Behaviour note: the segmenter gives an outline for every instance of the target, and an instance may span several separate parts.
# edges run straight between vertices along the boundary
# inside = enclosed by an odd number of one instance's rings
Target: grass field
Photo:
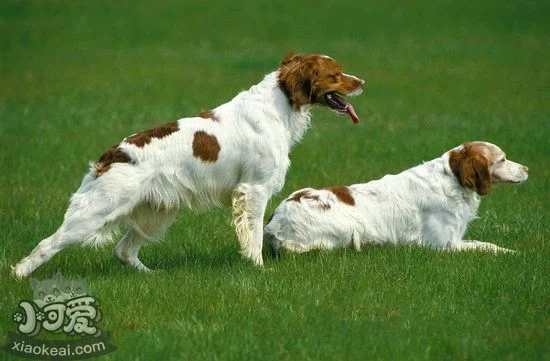
[[[407,168],[468,140],[487,140],[500,145],[512,159],[530,166],[530,179],[521,186],[499,186],[482,203],[477,219],[465,236],[522,251],[516,255],[438,253],[427,249],[366,247],[359,253],[348,251],[300,255],[284,254],[280,260],[267,259],[262,271],[240,258],[228,208],[197,214],[184,210],[161,244],[145,248],[140,255],[146,265],[162,271],[146,276],[124,268],[112,255],[112,246],[97,250],[76,248],[63,252],[33,275],[42,280],[61,270],[68,278],[85,277],[90,293],[101,299],[101,328],[110,331],[117,351],[101,359],[110,360],[550,360],[550,140],[550,4],[546,1],[386,1],[377,3],[343,0],[333,4],[316,1],[198,1],[188,5],[175,1],[1,1],[0,8],[0,344],[6,343],[8,331],[16,331],[11,318],[19,302],[33,295],[29,283],[10,278],[9,268],[60,225],[70,195],[76,190],[90,161],[127,135],[219,105],[263,78],[289,50],[330,54],[344,64],[346,71],[367,79],[367,91],[353,101],[362,123],[354,127],[350,119],[337,117],[323,109],[314,109],[311,129],[291,155],[292,164],[283,191],[270,202],[268,215],[288,193],[300,187],[359,183]]]

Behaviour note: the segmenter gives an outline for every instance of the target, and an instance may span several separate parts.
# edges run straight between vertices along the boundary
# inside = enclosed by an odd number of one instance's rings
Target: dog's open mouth
[[[355,112],[354,108],[351,103],[349,103],[339,94],[335,92],[330,92],[325,95],[326,106],[338,114],[349,114],[355,124],[359,122],[359,118]]]

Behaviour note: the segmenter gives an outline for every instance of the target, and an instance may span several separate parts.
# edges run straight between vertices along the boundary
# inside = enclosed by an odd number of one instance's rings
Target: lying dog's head
[[[299,108],[304,105],[320,104],[339,114],[348,114],[356,124],[359,120],[354,110],[353,106],[341,96],[351,96],[358,95],[362,92],[365,81],[354,76],[342,73],[342,66],[335,60],[327,56],[312,54],[288,54],[280,64],[278,80],[282,90],[288,96],[289,100],[294,107]]]
[[[528,176],[528,167],[506,159],[506,154],[497,146],[487,142],[475,141],[466,143],[450,151],[449,158],[449,164],[451,169],[458,179],[460,184],[475,191],[481,195],[486,195],[490,192],[492,184],[501,182],[518,183],[527,180]]]

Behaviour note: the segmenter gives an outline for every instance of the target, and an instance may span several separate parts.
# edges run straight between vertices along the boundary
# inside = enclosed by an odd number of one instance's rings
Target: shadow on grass
[[[164,270],[166,271],[175,269],[190,268],[209,269],[218,270],[224,268],[230,268],[243,263],[247,263],[239,254],[235,247],[227,246],[212,250],[206,249],[206,250],[195,247],[188,247],[178,254],[174,253],[168,254],[156,254],[153,260],[148,261],[158,270]]]
[[[250,263],[241,259],[240,255],[232,247],[226,247],[223,251],[213,252],[202,252],[196,249],[186,249],[183,253],[175,252],[169,253],[165,251],[154,254],[154,251],[145,256],[140,257],[144,264],[152,270],[151,275],[161,274],[178,270],[188,269],[211,270],[229,269],[239,265]],[[76,267],[69,267],[76,273],[98,276],[145,275],[150,275],[134,268],[123,265],[114,255],[109,260],[104,257],[99,257],[87,262],[85,266],[77,270]]]

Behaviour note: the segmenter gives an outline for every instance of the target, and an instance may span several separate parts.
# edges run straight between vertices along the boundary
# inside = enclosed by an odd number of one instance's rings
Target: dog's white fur
[[[203,210],[215,206],[232,205],[234,223],[243,255],[258,265],[263,265],[262,254],[263,219],[268,199],[282,188],[290,162],[288,155],[293,145],[301,139],[309,124],[311,105],[317,102],[295,105],[291,94],[280,86],[280,69],[269,74],[258,84],[238,94],[234,99],[210,111],[213,119],[198,117],[180,119],[177,123],[177,131],[165,136],[150,139],[150,143],[140,147],[125,139],[116,150],[127,155],[129,162],[115,162],[98,173],[98,164],[93,164],[80,187],[72,197],[62,225],[54,234],[40,242],[33,251],[13,268],[14,277],[25,277],[65,247],[79,243],[97,245],[110,241],[121,227],[129,229],[115,248],[115,254],[123,263],[145,271],[149,269],[137,258],[140,247],[145,243],[162,237],[175,218],[179,208],[183,206],[196,210]],[[193,154],[194,134],[204,132],[217,140],[219,152],[215,161],[203,161]],[[310,61],[313,57],[288,55],[285,63]],[[362,87],[364,82],[354,77],[351,81]]]
[[[296,252],[304,252],[314,249],[333,249],[345,247],[353,247],[359,250],[362,244],[413,244],[451,250],[478,249],[496,251],[509,251],[490,243],[462,239],[469,222],[475,219],[481,196],[476,191],[486,194],[488,190],[483,191],[462,178],[469,175],[460,173],[472,171],[464,168],[472,165],[470,156],[475,156],[483,161],[473,172],[481,173],[486,166],[491,183],[502,182],[522,182],[528,178],[527,167],[506,159],[503,151],[495,145],[485,142],[470,142],[448,151],[440,157],[395,175],[387,175],[380,179],[339,189],[347,193],[349,200],[345,203],[330,189],[318,189],[308,188],[297,191],[279,205],[265,230],[265,236],[274,251],[278,254],[280,247]],[[451,159],[453,153],[456,160],[454,170]],[[464,164],[459,164],[457,157],[463,157]],[[464,155],[469,148],[469,156]]]

